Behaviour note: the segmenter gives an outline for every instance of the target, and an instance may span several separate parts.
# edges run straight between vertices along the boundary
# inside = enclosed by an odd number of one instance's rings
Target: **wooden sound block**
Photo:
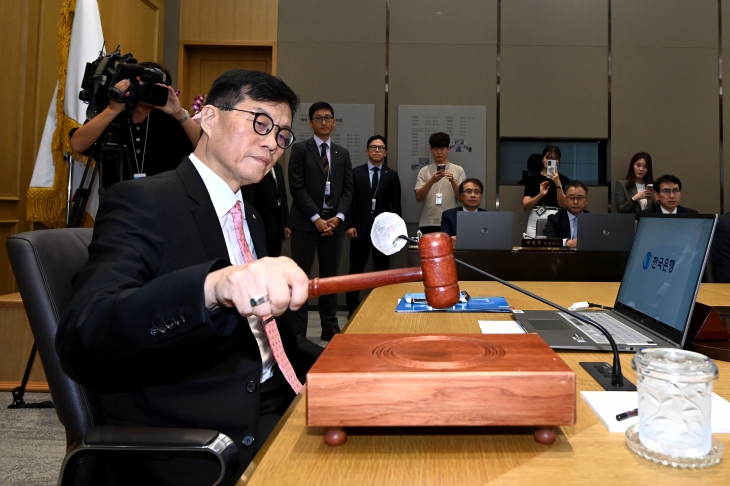
[[[467,334],[433,335],[411,334],[340,334],[335,336],[307,375],[307,425],[331,428],[374,426],[534,426],[545,427],[574,424],[576,419],[576,384],[574,371],[536,334],[489,335]]]

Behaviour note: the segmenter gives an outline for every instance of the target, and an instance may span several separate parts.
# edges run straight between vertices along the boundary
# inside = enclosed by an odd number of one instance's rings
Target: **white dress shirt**
[[[244,258],[239,245],[232,216],[228,212],[239,201],[244,204],[240,190],[234,194],[225,181],[193,154],[188,156],[200,175],[210,196],[223,233],[230,261],[234,265],[244,265]],[[247,319],[259,348],[263,365],[261,380],[262,384],[272,376],[272,368],[275,362],[262,322],[258,317],[250,315]],[[257,259],[254,246],[250,234],[244,211],[242,210],[243,224],[245,237],[254,258]]]

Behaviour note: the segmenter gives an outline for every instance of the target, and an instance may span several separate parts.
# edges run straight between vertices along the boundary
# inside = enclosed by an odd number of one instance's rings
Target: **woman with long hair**
[[[634,155],[631,160],[626,178],[616,182],[614,199],[616,204],[616,208],[619,213],[634,213],[637,218],[641,211],[653,205],[656,196],[653,190],[647,186],[653,184],[652,160],[650,154],[643,152],[639,152]]]
[[[559,147],[552,145],[547,145],[542,152],[542,171],[538,174],[530,176],[526,180],[523,198],[523,209],[530,212],[525,233],[528,237],[535,238],[537,221],[544,219],[566,205],[564,188],[571,180],[567,177],[558,173],[561,155]],[[556,161],[555,171],[549,175],[547,171],[549,159]]]

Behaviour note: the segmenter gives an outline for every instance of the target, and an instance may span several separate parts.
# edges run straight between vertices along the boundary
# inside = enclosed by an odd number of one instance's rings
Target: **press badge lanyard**
[[[137,159],[137,153],[136,148],[134,142],[134,136],[130,125],[129,127],[130,135],[133,147],[133,151],[135,159],[135,165],[138,172],[133,175],[134,179],[137,179],[145,177],[147,175],[143,172],[144,168],[144,163],[146,152],[146,147],[147,137],[149,125],[149,114],[146,120],[145,139],[143,147],[142,155],[142,159],[141,168]]]

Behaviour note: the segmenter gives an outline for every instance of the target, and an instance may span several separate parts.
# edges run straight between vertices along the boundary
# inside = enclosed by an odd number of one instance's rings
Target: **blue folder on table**
[[[425,299],[425,293],[407,293],[404,297],[400,299],[396,308],[396,312],[402,312],[406,313],[413,312],[501,312],[506,313],[511,311],[511,307],[507,303],[504,297],[471,297],[467,302],[458,302],[455,306],[444,309],[436,309],[429,306]]]

